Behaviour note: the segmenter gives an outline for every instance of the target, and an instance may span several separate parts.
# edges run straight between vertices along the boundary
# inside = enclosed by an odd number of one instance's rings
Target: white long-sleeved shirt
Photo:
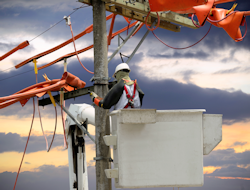
[[[128,98],[127,98],[125,90],[123,90],[123,93],[118,102],[115,106],[114,108],[115,110],[122,109],[126,106],[128,102]],[[135,96],[134,99],[134,108],[140,108],[141,106],[139,95],[138,91],[136,90]],[[130,85],[130,86],[125,84],[126,87],[130,96],[133,96],[134,88],[134,84]],[[129,105],[128,109],[132,108]]]

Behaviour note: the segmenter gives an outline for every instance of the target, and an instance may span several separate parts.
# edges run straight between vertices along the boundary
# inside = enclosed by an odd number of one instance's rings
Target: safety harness
[[[123,108],[128,108],[130,106],[132,108],[134,108],[134,99],[136,91],[136,79],[134,82],[134,89],[132,97],[128,92],[126,85],[124,85],[124,89],[126,93],[126,96],[128,100],[128,102],[126,106]]]

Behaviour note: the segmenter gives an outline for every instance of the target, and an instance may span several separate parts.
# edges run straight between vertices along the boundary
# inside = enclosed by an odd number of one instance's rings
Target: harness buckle
[[[131,107],[134,107],[134,100],[131,98],[132,99],[128,99],[128,102]]]

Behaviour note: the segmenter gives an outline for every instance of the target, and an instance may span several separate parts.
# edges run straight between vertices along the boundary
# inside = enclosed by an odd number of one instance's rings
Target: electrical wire
[[[151,12],[150,10],[147,15],[145,20],[145,24],[146,28],[150,31],[152,31],[156,30],[159,26],[160,22],[160,18],[158,12],[156,12],[157,16],[157,26],[154,28],[152,28],[148,27],[147,22],[149,16]]]
[[[194,25],[198,28],[203,27],[201,25],[197,25],[194,21],[194,14],[192,14],[191,19]]]
[[[213,20],[208,17],[207,18],[208,21],[213,23],[217,23],[222,21],[229,17],[230,15],[235,14],[239,11],[235,11],[231,12],[230,14],[228,14],[223,18],[219,20]],[[245,32],[243,36],[244,37],[238,38],[234,39],[240,41],[244,39],[247,33],[247,22],[245,22]]]
[[[6,80],[17,76],[20,75],[33,71],[33,69],[31,70],[25,71],[25,72],[14,75],[0,80],[0,82],[4,80]]]
[[[62,120],[64,135],[64,148],[67,149],[68,147],[67,141],[66,138],[65,125],[65,121],[63,115],[64,115],[63,110],[62,104],[61,106],[61,112]]]
[[[74,46],[75,52],[77,56],[77,58],[79,62],[84,69],[91,74],[94,74],[94,72],[90,71],[84,66],[80,60],[76,49],[74,36],[71,24],[70,25],[69,24],[72,36]]]
[[[235,40],[243,40],[245,37],[247,33],[247,22],[245,22],[245,32],[244,36],[240,38],[236,38]]]
[[[39,102],[38,97],[36,97],[37,101],[38,110],[40,122],[41,127],[43,135],[45,139],[46,143],[46,149],[48,152],[48,142],[44,132],[42,123],[40,110],[39,106]],[[35,74],[36,76],[36,83],[38,83],[37,74]]]
[[[57,124],[57,111],[56,107],[54,107],[55,109],[55,127],[54,132],[51,143],[47,151],[48,152],[49,152],[53,143],[56,132]]]
[[[17,76],[24,74],[28,72],[34,71],[34,69],[26,71],[25,72],[14,75],[6,78],[0,79],[0,82],[14,77]],[[0,73],[3,72],[5,71],[0,71]],[[59,63],[58,61],[57,63]],[[9,69],[11,69],[10,67]],[[41,70],[40,68],[39,70]],[[56,63],[55,62],[55,64],[56,64]],[[12,66],[12,68],[13,68],[13,67]],[[8,69],[7,68],[7,70],[8,70]]]
[[[0,71],[0,73],[4,72],[11,69],[15,67],[14,65],[13,67],[11,67],[7,69]]]
[[[53,25],[49,28],[40,34],[29,41],[30,42],[34,40],[43,34],[51,29],[58,24],[64,20],[64,17],[63,19],[59,21],[55,24]],[[86,6],[82,5],[81,7],[73,9],[74,11],[67,16],[70,16],[71,15],[81,8],[84,8],[90,6],[88,5],[84,5]]]
[[[35,101],[33,97],[33,115],[30,129],[26,143],[22,158],[19,168],[17,174],[13,190],[15,190],[15,189],[17,182],[18,178],[21,168],[23,161],[26,151],[28,144],[32,129],[34,119],[35,113]]]
[[[57,25],[64,20],[64,18],[62,19],[56,23],[46,30],[35,37],[29,41],[29,43],[37,38],[51,29]],[[69,14],[68,16],[72,15],[74,13],[78,10],[82,8],[89,7],[89,5],[85,5],[85,7],[83,4],[82,6],[77,8],[73,9],[74,11]],[[11,69],[15,67],[14,65],[13,67],[11,67],[2,71],[0,71],[0,73],[4,72]]]
[[[151,31],[156,38],[162,43],[168,47],[174,49],[179,50],[186,49],[192,47],[200,42],[207,36],[211,29],[212,25],[213,24],[211,24],[209,29],[206,34],[205,34],[203,38],[202,38],[197,42],[189,46],[182,48],[176,48],[166,44],[167,43],[165,43],[158,37],[156,35],[153,31]]]
[[[237,12],[239,11],[234,11],[232,12],[229,14],[228,14],[223,18],[219,20],[213,20],[208,17],[207,18],[208,21],[211,22],[216,23],[220,22],[224,20],[231,15],[236,13]]]

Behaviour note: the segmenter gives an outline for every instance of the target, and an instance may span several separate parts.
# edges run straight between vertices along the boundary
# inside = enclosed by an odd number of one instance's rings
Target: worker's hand
[[[98,95],[92,91],[90,91],[90,96],[93,102],[94,102],[94,99],[98,97]]]

